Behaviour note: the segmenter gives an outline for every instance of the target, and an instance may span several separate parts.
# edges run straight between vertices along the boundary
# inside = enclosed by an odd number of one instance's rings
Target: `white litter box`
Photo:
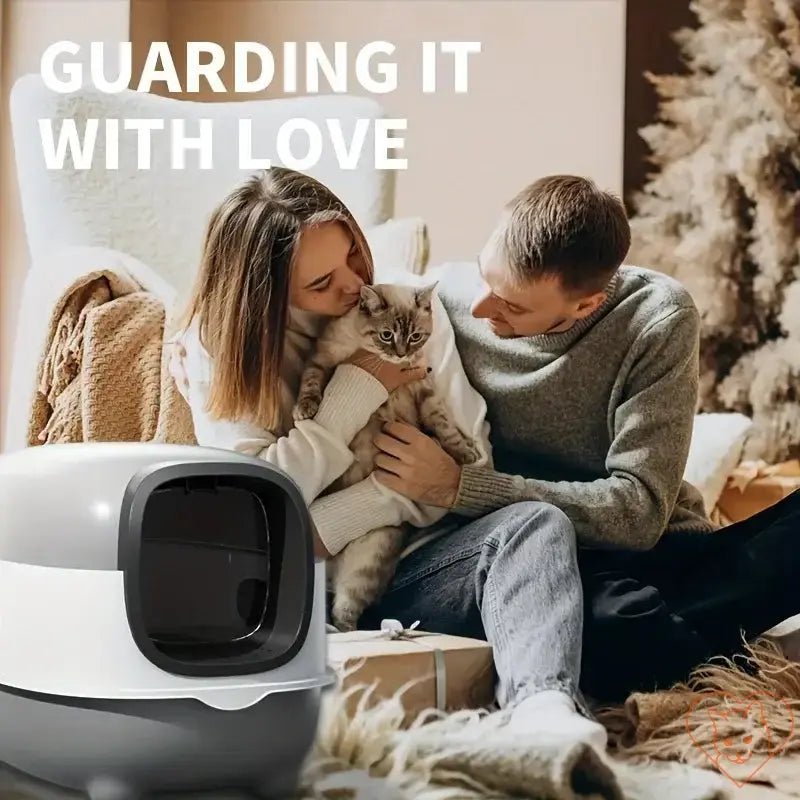
[[[92,800],[126,800],[163,792],[239,789],[274,798],[290,792],[315,736],[322,690],[334,683],[326,651],[324,564],[313,557],[312,523],[299,489],[283,472],[262,461],[224,450],[138,443],[46,445],[0,456],[0,761],[39,779],[86,792]]]

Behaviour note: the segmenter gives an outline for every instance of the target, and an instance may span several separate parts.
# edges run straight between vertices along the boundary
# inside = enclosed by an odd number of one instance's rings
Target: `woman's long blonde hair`
[[[285,168],[274,167],[255,174],[234,189],[215,209],[207,226],[199,272],[181,325],[185,327],[197,318],[200,340],[214,362],[207,411],[214,417],[232,420],[249,418],[271,430],[280,424],[281,380],[285,332],[288,321],[290,277],[301,234],[306,227],[338,221],[347,227],[361,253],[362,278],[367,284],[373,281],[373,260],[363,232],[343,202],[325,186],[309,176]]]

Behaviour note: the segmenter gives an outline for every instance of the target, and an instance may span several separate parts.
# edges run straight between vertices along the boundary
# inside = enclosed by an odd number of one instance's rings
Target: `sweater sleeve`
[[[169,368],[191,411],[198,445],[232,450],[260,458],[282,469],[296,482],[306,502],[310,503],[352,464],[354,457],[349,447],[350,441],[388,397],[386,390],[372,375],[352,365],[339,365],[327,386],[316,417],[296,423],[286,436],[278,437],[268,430],[250,422],[222,420],[211,417],[206,410],[210,384],[211,363],[207,354],[201,351],[194,340],[188,339],[185,347],[174,346]]]
[[[316,499],[310,506],[309,510],[320,539],[329,553],[334,556],[352,541],[377,528],[402,525],[407,515],[406,506],[391,492],[383,487],[371,475],[356,484]]]
[[[424,528],[437,522],[447,513],[445,509],[416,503],[380,484],[371,475],[359,483],[316,500],[309,508],[318,533],[328,552],[335,555],[351,541],[379,527],[392,526],[408,523],[415,527]],[[485,466],[492,461],[485,401],[468,381],[456,344],[452,324],[440,299],[434,295],[434,333],[431,337],[427,351],[428,362],[438,389],[442,394],[456,424],[475,441],[482,454],[477,466]]]
[[[698,387],[698,348],[699,316],[694,308],[683,307],[656,321],[641,333],[628,355],[621,374],[625,376],[620,398],[610,413],[611,442],[606,460],[607,477],[587,482],[545,481],[500,473],[484,467],[464,467],[455,510],[469,516],[481,515],[514,502],[530,500],[549,502],[564,511],[574,524],[579,541],[583,546],[645,550],[654,546],[666,528],[677,498],[687,462],[693,427]]]

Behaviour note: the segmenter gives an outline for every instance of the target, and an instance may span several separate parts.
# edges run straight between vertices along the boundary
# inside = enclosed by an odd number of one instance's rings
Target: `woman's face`
[[[363,272],[363,259],[346,225],[336,222],[331,222],[307,228],[301,234],[290,283],[290,304],[299,309],[327,316],[341,316],[355,306],[359,300],[361,286],[365,283],[358,273]]]

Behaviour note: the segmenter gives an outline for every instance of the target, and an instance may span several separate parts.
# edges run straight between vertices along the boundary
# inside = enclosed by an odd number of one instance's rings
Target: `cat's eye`
[[[408,343],[415,343],[419,342],[422,338],[422,334],[418,332],[413,332],[415,333],[410,334],[408,338]]]
[[[385,329],[380,332],[379,336],[380,340],[387,343],[392,341],[394,337],[393,331],[389,330],[390,329]]]

